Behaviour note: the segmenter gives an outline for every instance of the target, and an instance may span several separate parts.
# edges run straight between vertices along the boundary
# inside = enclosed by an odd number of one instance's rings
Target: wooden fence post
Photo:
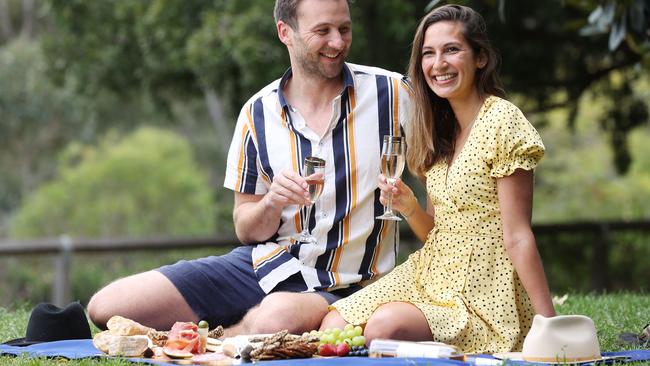
[[[597,236],[594,243],[592,255],[592,266],[591,287],[592,291],[599,292],[607,290],[609,285],[608,276],[609,238],[610,228],[608,223],[604,222],[599,224],[598,226]]]
[[[52,293],[52,303],[60,307],[64,306],[70,302],[71,295],[70,284],[70,269],[72,253],[74,248],[71,238],[66,235],[62,235],[59,239],[59,250],[54,259],[55,265],[53,286]]]

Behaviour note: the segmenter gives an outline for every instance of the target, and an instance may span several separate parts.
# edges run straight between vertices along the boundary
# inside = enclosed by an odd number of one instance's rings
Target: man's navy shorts
[[[237,323],[249,309],[260,303],[266,295],[259,285],[258,280],[252,265],[252,246],[241,246],[222,256],[212,256],[189,261],[182,260],[172,265],[163,266],[157,269],[173,283],[193,310],[199,319],[205,320],[212,324],[219,324],[226,327]],[[276,286],[271,292],[300,292],[308,290],[300,273],[296,273]],[[329,292],[321,291],[314,292],[325,298],[329,304],[358,290],[361,286],[354,286]]]

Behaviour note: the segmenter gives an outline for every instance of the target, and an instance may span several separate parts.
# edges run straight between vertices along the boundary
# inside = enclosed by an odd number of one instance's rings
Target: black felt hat
[[[90,327],[83,308],[79,302],[73,302],[63,308],[47,303],[40,303],[33,309],[28,322],[25,337],[6,342],[5,344],[13,346],[27,346],[33,344],[45,342],[73,339],[87,339],[91,338]]]

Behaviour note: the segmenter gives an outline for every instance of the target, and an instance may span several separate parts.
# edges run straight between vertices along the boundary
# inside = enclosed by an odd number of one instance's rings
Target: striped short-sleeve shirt
[[[345,85],[343,92],[332,101],[332,118],[328,129],[322,137],[308,128],[300,113],[287,103],[280,88],[291,76],[291,70],[253,96],[241,110],[229,152],[224,186],[237,192],[259,195],[267,193],[275,174],[288,168],[301,173],[303,160],[307,156],[316,156],[326,161],[324,190],[307,218],[305,208],[295,205],[285,207],[282,212],[281,223],[276,234],[265,243],[254,244],[252,261],[262,289],[268,293],[279,283],[296,273],[301,273],[308,291],[344,288],[354,284],[365,284],[377,278],[394,267],[397,253],[398,233],[394,222],[374,219],[385,210],[379,201],[378,178],[380,171],[381,146],[383,135],[400,135],[410,99],[408,85],[400,74],[377,68],[346,63],[343,69]],[[307,225],[319,242],[315,244],[296,243],[291,237],[302,230]]]

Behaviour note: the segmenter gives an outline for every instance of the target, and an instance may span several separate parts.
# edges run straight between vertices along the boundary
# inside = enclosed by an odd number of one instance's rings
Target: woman
[[[409,187],[400,180],[395,186],[387,185],[385,177],[380,176],[381,199],[385,204],[389,193],[393,193],[393,207],[402,213],[415,233],[426,244],[392,272],[353,295],[334,303],[320,328],[340,327],[346,323],[365,324],[366,339],[385,338],[412,340],[433,340],[458,346],[463,352],[484,353],[519,350],[531,324],[534,312],[550,317],[555,315],[542,265],[530,225],[532,208],[533,169],[544,154],[544,147],[538,134],[517,107],[505,100],[496,73],[498,58],[489,42],[483,18],[469,7],[447,5],[434,10],[424,17],[415,35],[408,72],[414,89],[415,106],[407,132],[407,162],[410,170],[426,182],[428,199],[426,211],[421,208]]]

